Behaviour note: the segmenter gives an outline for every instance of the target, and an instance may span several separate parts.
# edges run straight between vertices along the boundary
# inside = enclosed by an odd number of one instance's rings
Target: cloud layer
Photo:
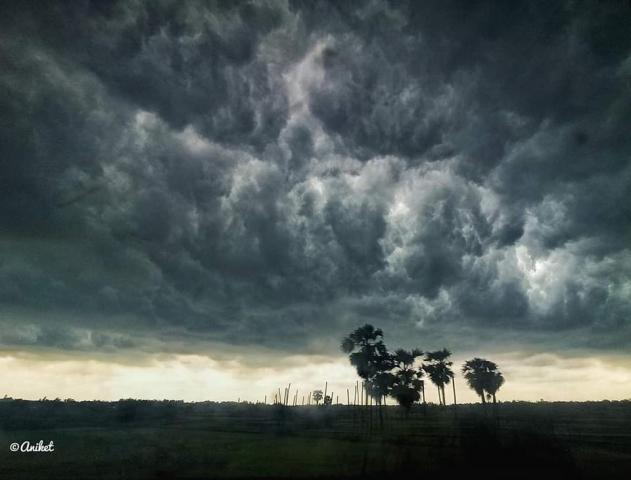
[[[0,319],[0,342],[8,346],[115,351],[175,349],[205,351],[210,344],[265,346],[281,351],[334,351],[341,335],[363,321],[375,322],[399,342],[474,348],[480,344],[533,345],[545,338],[549,348],[627,348],[631,341],[631,208],[627,199],[631,186],[631,37],[623,2],[514,3],[424,2],[86,2],[5,5],[0,28]]]

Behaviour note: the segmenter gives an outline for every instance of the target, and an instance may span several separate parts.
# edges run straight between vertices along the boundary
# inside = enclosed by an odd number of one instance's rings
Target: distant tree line
[[[440,405],[446,405],[445,387],[451,383],[453,390],[454,403],[456,403],[456,393],[452,363],[449,359],[452,353],[445,348],[441,350],[425,352],[419,349],[389,351],[383,340],[383,331],[369,324],[356,329],[343,339],[341,346],[342,351],[348,354],[350,362],[364,382],[366,395],[374,399],[376,405],[381,406],[387,396],[393,397],[399,405],[409,410],[413,404],[422,400],[425,404],[425,375],[436,386]],[[482,403],[486,403],[487,398],[496,403],[496,395],[504,382],[504,377],[494,362],[477,357],[465,362],[462,367],[462,373],[469,386],[481,397]]]

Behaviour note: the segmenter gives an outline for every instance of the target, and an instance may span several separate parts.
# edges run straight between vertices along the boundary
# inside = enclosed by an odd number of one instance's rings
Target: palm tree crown
[[[439,402],[444,405],[446,403],[445,398],[445,385],[450,383],[454,376],[454,374],[450,367],[454,363],[448,360],[451,355],[450,351],[445,348],[444,349],[426,353],[425,358],[426,363],[423,367],[424,370],[428,375],[431,381],[438,387],[439,395]]]
[[[496,394],[499,389],[504,383],[504,378],[498,367],[494,362],[484,359],[476,357],[471,360],[466,361],[462,367],[462,371],[468,384],[482,399],[482,403],[486,403],[485,397],[485,393],[492,397],[495,404],[496,400]]]
[[[392,395],[403,408],[409,410],[413,403],[417,402],[420,398],[420,393],[423,387],[423,379],[422,381],[423,372],[422,368],[415,368],[414,364],[417,358],[422,356],[423,352],[417,349],[411,351],[407,351],[403,349],[398,349],[393,356],[396,371],[393,376]]]
[[[356,368],[358,375],[366,381],[366,390],[379,404],[384,396],[388,394],[392,384],[393,376],[389,371],[394,367],[394,360],[383,341],[383,332],[369,324],[360,327],[344,338],[341,344],[342,351],[349,354],[350,363]]]

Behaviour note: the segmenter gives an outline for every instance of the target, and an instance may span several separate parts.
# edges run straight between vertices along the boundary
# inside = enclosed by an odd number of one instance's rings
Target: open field
[[[457,407],[418,406],[407,416],[397,407],[385,408],[382,428],[376,406],[370,412],[365,408],[341,406],[317,407],[283,407],[270,405],[122,401],[118,402],[52,402],[2,401],[0,405],[0,479],[44,479],[67,478],[87,479],[164,478],[200,479],[207,478],[327,478],[390,477],[395,474],[411,473],[447,478],[478,473],[488,478],[531,478],[538,476],[561,478],[628,478],[631,473],[631,402],[557,403],[505,403],[496,406],[462,405]],[[13,453],[8,450],[11,442],[54,441],[54,453]]]

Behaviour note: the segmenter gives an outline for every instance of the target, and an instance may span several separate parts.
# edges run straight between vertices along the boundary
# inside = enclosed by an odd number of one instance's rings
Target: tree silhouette
[[[322,390],[315,390],[312,395],[314,400],[318,406],[319,402],[323,399],[323,394]]]
[[[481,399],[482,403],[486,403],[485,396],[485,374],[491,369],[496,368],[495,363],[477,357],[467,361],[463,364],[462,371],[467,382],[471,389],[473,389]]]
[[[389,394],[392,385],[393,377],[390,371],[394,366],[393,356],[388,352],[383,340],[383,331],[369,324],[356,329],[349,335],[343,339],[341,346],[342,351],[349,354],[350,363],[355,367],[359,376],[365,380],[367,393],[374,398],[377,405],[381,405],[383,397]]]
[[[446,404],[445,395],[445,385],[450,383],[454,376],[454,374],[450,367],[453,363],[447,359],[451,356],[451,352],[445,348],[441,350],[426,353],[425,358],[426,363],[423,367],[423,369],[428,375],[431,381],[437,386],[439,394],[439,402],[442,406]]]
[[[505,380],[501,372],[497,371],[496,372],[492,372],[489,376],[487,385],[486,390],[493,400],[493,403],[496,404],[496,394],[503,384],[504,384]]]
[[[498,370],[498,366],[494,362],[477,357],[467,361],[463,364],[462,371],[468,384],[481,398],[483,404],[486,403],[485,392],[492,398],[494,403],[496,403],[496,394],[499,389],[504,383],[504,377]]]
[[[382,370],[377,373],[367,381],[366,388],[369,395],[374,398],[377,405],[381,405],[384,397],[390,394],[394,383],[394,375],[388,371]],[[386,369],[385,365],[384,367],[379,367]]]
[[[417,349],[411,351],[407,351],[403,349],[399,349],[394,353],[395,372],[393,376],[393,383],[391,393],[399,405],[409,411],[412,405],[420,399],[420,392],[423,386],[423,379],[422,381],[423,372],[422,368],[415,368],[415,362],[417,358],[422,356],[423,352]]]

